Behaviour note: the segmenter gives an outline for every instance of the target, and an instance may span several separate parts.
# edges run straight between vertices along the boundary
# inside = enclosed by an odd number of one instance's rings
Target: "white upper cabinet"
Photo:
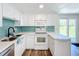
[[[21,18],[21,26],[46,26],[47,24],[47,16],[45,15],[31,14],[27,14],[29,15],[23,15]]]
[[[34,26],[34,21],[33,20],[34,16],[32,15],[27,14],[29,15],[21,15],[21,26]]]
[[[20,20],[20,15],[21,13],[15,8],[11,5],[9,4],[4,3],[3,6],[3,16],[9,18],[13,19],[14,20]]]
[[[29,20],[28,19],[29,23],[29,26],[34,26],[34,20],[33,22],[34,18],[34,15],[30,15],[32,16],[29,15]]]
[[[21,23],[20,21],[20,26],[57,26],[58,22],[58,15],[56,14],[21,14],[20,17]]]
[[[3,4],[3,16],[9,18],[14,18],[13,15],[13,11],[14,11],[12,7],[8,4]]]
[[[13,16],[16,20],[20,20],[21,18],[21,14],[18,10],[14,8],[13,15]]]
[[[0,2],[0,27],[2,27],[2,4]]]
[[[34,20],[34,25],[37,26],[46,26],[47,24],[47,15],[39,14],[37,15],[35,15]]]
[[[27,17],[29,16],[21,15],[21,22],[20,26],[28,26],[29,22],[28,24],[28,18]]]
[[[21,26],[53,26],[57,25],[58,17],[56,14],[29,14],[25,15],[22,15],[21,18]]]

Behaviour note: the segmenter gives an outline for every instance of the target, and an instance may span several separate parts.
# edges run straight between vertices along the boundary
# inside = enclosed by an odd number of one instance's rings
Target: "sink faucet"
[[[13,31],[14,32],[15,32],[14,28],[13,27],[9,27],[8,30],[8,38],[10,34],[11,36],[10,29],[13,29]],[[13,33],[11,33],[13,34],[15,33]]]

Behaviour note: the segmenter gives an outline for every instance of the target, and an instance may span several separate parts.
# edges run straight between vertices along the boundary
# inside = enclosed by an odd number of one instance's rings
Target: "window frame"
[[[66,20],[67,22],[67,26],[66,24],[67,28],[67,35],[69,38],[69,29],[70,25],[69,24],[69,20],[71,19],[75,20],[75,40],[76,38],[76,25],[77,19],[75,18],[60,18],[59,23],[59,35],[60,33],[60,29],[61,25],[60,24],[60,20]]]
[[[61,18],[59,21],[59,35],[60,33],[60,28],[61,24],[60,26],[60,20],[62,20],[62,19],[67,21],[66,24],[67,26],[65,27],[67,27],[66,32],[67,30],[66,36],[68,36],[68,25],[67,25],[68,21],[67,20],[69,19],[65,18]]]

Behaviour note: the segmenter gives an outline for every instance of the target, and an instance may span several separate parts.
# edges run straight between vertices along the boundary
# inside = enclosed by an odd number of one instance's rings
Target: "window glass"
[[[67,26],[60,26],[60,34],[67,36]]]
[[[60,19],[60,25],[66,25],[67,24],[67,20],[65,19]]]
[[[73,40],[74,39],[76,35],[75,26],[75,20],[71,19],[69,21],[69,38],[70,36]]]
[[[75,20],[73,19],[69,19],[69,26],[73,26],[74,25],[75,27]]]
[[[67,25],[66,27],[67,23],[67,20],[65,19],[60,19],[60,34],[65,35],[67,35]]]

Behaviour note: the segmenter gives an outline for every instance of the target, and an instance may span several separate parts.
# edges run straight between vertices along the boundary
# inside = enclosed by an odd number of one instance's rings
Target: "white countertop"
[[[66,36],[53,33],[48,32],[48,35],[55,39],[60,40],[70,40],[70,38]]]
[[[69,40],[70,40],[70,38],[62,35],[54,34],[56,33],[47,32],[48,35],[55,39],[60,40],[64,40],[62,41]],[[0,53],[3,51],[15,42],[16,41],[11,41],[7,42],[0,42]],[[18,33],[15,33],[16,35],[21,34],[30,34],[30,32],[26,33],[28,32],[22,32]],[[3,37],[5,38],[1,38],[4,39],[8,37]],[[34,34],[36,32],[31,32]]]
[[[53,38],[59,40],[70,40],[70,38],[66,36],[57,34],[52,32],[47,32],[47,34],[51,36]],[[35,32],[21,32],[19,33],[15,33],[18,34],[35,34]]]
[[[13,41],[9,41],[11,42],[0,42],[0,53],[10,46],[15,42]]]
[[[2,42],[0,41],[0,53],[6,49],[7,48],[14,43],[15,43],[16,40],[12,41]],[[31,32],[22,32],[18,33],[15,33],[15,35],[22,34],[31,34]],[[4,38],[0,38],[0,40],[9,39],[7,38],[9,37],[2,37]],[[34,35],[34,32],[33,33]]]
[[[21,32],[19,33],[15,33],[15,35],[25,34],[32,33],[30,32],[26,33],[28,32]],[[3,37],[1,38],[0,39],[1,40],[8,39],[10,37]]]

